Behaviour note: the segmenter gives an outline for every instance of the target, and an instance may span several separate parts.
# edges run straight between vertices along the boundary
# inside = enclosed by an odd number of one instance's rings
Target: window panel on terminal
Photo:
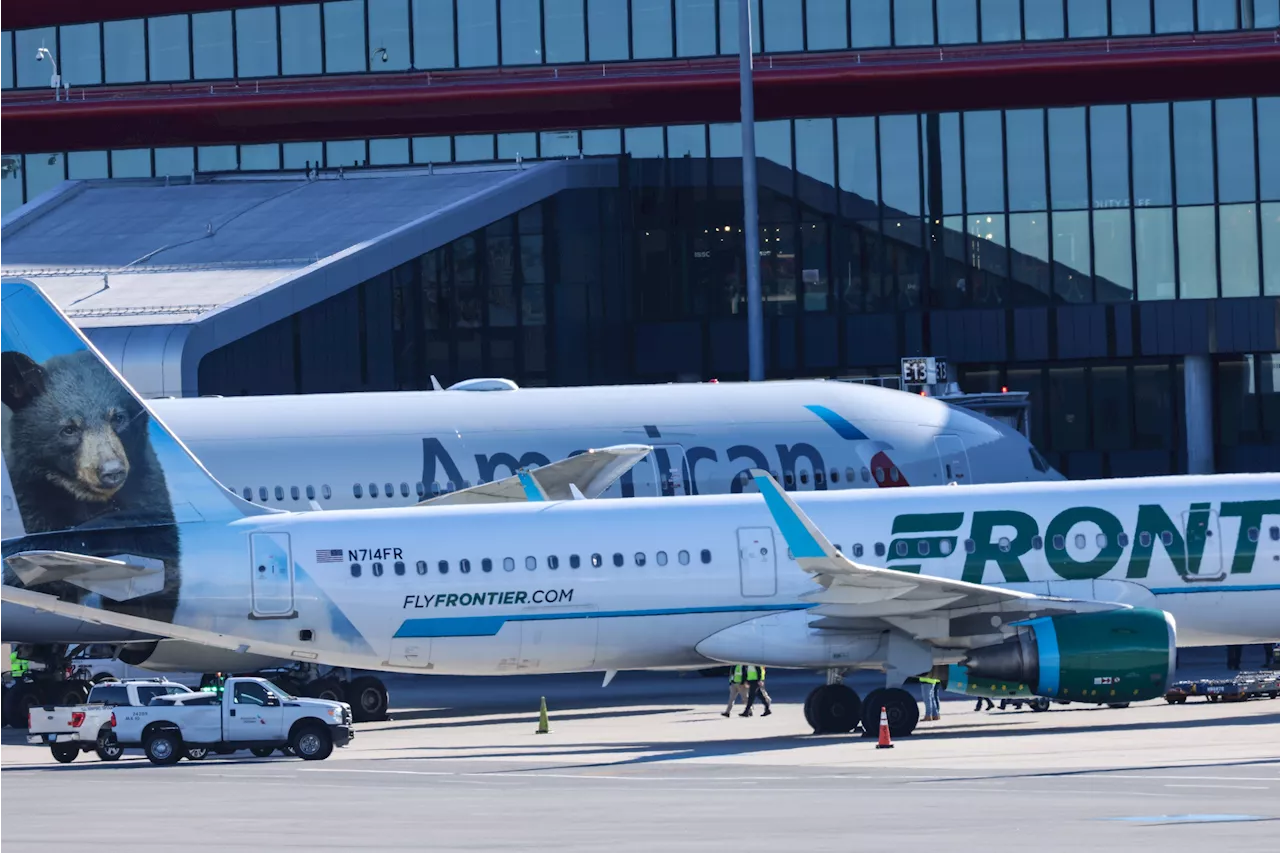
[[[675,0],[676,55],[681,57],[714,55],[716,51],[716,0]],[[577,5],[581,5],[579,0],[567,0]],[[565,0],[555,0],[555,2],[565,2]],[[549,3],[553,0],[544,0]]]
[[[1216,209],[1210,205],[1191,207],[1181,207],[1177,209],[1178,268],[1179,299],[1213,298],[1218,296],[1217,278]]]
[[[1036,211],[1045,209],[1047,205],[1044,148],[1044,111],[1040,109],[1010,110],[1005,113],[1005,130],[1009,211]]]
[[[497,159],[501,160],[514,161],[518,156],[523,160],[534,159],[538,156],[537,147],[537,132],[519,132],[517,133],[502,133],[497,135]]]
[[[1105,37],[1107,33],[1107,8],[1108,0],[1067,0],[1067,36],[1071,38],[1090,38]]]
[[[454,137],[454,143],[455,157],[458,162],[467,162],[490,161],[495,159],[493,134],[476,134],[472,135],[461,135]]]
[[[545,131],[539,133],[539,150],[541,158],[577,157],[582,147],[578,131]]]
[[[64,84],[71,86],[94,85],[102,83],[101,42],[101,33],[100,24],[91,23],[59,27],[59,70]]]
[[[108,151],[87,151],[85,152],[69,152],[67,156],[67,178],[74,179],[107,178],[109,174]]]
[[[1050,167],[1050,186],[1053,210],[1086,209],[1089,205],[1087,159],[1087,143],[1085,131],[1086,114],[1083,107],[1049,109],[1048,122],[1049,159]]]
[[[1255,158],[1254,154],[1255,132],[1253,117],[1254,102],[1249,98],[1216,101],[1214,109],[1215,119],[1218,189],[1218,201],[1223,204],[1256,200]]]
[[[739,55],[738,33],[739,29],[739,12],[737,0],[719,0],[720,11],[719,44],[719,54]],[[762,44],[760,28],[760,16],[759,0],[754,0],[750,18],[752,51],[760,54]]]
[[[229,79],[235,76],[232,13],[229,11],[195,13],[191,17],[192,68],[192,79]]]
[[[851,47],[883,47],[891,44],[891,0],[850,0],[850,19]]]
[[[1271,202],[1260,205],[1260,217],[1263,261],[1263,295],[1280,295],[1280,203]]]
[[[1212,150],[1213,146],[1212,103],[1208,101],[1174,102],[1173,114],[1176,201],[1180,205],[1213,203],[1214,198]]]
[[[1132,234],[1129,208],[1098,210],[1093,213],[1093,227],[1095,300],[1099,302],[1117,302],[1130,301],[1133,297],[1133,277]]]
[[[17,84],[18,88],[49,88],[52,69],[48,59],[39,53],[40,48],[45,48],[51,53],[56,53],[58,33],[54,26],[34,29],[20,30],[14,33],[16,56],[5,55],[6,60],[16,59],[16,70]]]
[[[411,13],[413,28],[413,67],[419,70],[450,68],[456,67],[454,5],[453,0],[411,0]]]
[[[585,46],[585,29],[584,6],[582,0],[543,0],[544,36],[545,40],[546,62],[555,64],[581,62],[586,59]]]
[[[1131,408],[1133,396],[1130,379],[1130,372],[1127,366],[1098,365],[1090,368],[1089,377],[1092,405],[1093,439],[1095,448],[1101,450],[1124,450],[1132,447],[1131,426]]]
[[[894,15],[893,35],[896,46],[909,46],[930,45],[934,43],[933,19],[933,0],[895,0],[893,5]]]
[[[1091,234],[1089,227],[1089,214],[1085,211],[1057,211],[1052,214],[1051,223],[1053,234],[1052,244],[1054,264],[1054,292],[1061,301],[1073,303],[1084,303],[1092,300]]]
[[[1170,128],[1170,105],[1166,103],[1136,104],[1131,105],[1132,149],[1132,172],[1134,203],[1135,207],[1146,207],[1167,205],[1173,202],[1172,159]]]
[[[951,0],[936,4],[937,28],[937,43],[942,44],[970,44],[978,42],[978,0]]]
[[[631,0],[631,24],[632,58],[638,60],[668,58],[673,55],[672,34],[671,0]]]
[[[628,32],[629,28],[627,18],[628,0],[587,0],[587,41],[590,61],[624,60],[629,57]]]
[[[799,52],[804,50],[804,25],[802,17],[804,4],[798,0],[762,0],[761,13],[763,17],[763,50],[770,53],[791,52]]]
[[[1202,31],[1220,31],[1236,29],[1239,27],[1237,14],[1239,5],[1245,5],[1238,0],[1198,0],[1197,21],[1197,30]]]
[[[109,21],[104,24],[103,37],[105,55],[106,83],[128,83],[145,81],[147,74],[147,59],[145,25],[142,19],[122,21]]]
[[[0,88],[7,89],[14,87],[15,83],[13,66],[14,55],[13,50],[13,32],[0,32]]]
[[[1254,14],[1253,27],[1260,29],[1267,29],[1280,27],[1280,0],[1254,0],[1253,8]]]
[[[1110,14],[1111,22],[1111,35],[1115,36],[1134,35],[1146,35],[1152,32],[1151,10],[1153,4],[1148,0],[1111,0]]]
[[[235,11],[235,22],[237,69],[236,76],[241,79],[275,76],[279,74],[276,7],[240,9]]]
[[[335,170],[339,167],[350,168],[361,165],[367,158],[366,140],[345,140],[325,143],[325,167]]]
[[[1246,297],[1259,295],[1260,281],[1258,262],[1258,207],[1253,204],[1223,205],[1218,207],[1222,297]]]
[[[191,64],[189,50],[189,19],[186,14],[149,18],[147,22],[149,77],[150,81],[174,81],[191,79]]]
[[[1015,300],[1021,304],[1042,304],[1048,301],[1052,287],[1049,260],[1049,217],[1046,211],[1029,213],[1013,213],[1009,215],[1010,276]]]
[[[367,0],[368,39],[370,72],[402,70],[410,66],[412,59],[409,37],[409,0]]]
[[[314,169],[322,165],[324,149],[324,144],[320,142],[293,142],[283,144],[283,168],[303,170],[309,163]]]
[[[1114,208],[1130,206],[1129,181],[1128,117],[1124,104],[1089,107],[1089,126],[1092,190],[1092,206],[1096,208]]]
[[[805,16],[805,24],[806,50],[813,51],[845,49],[848,45],[848,37],[847,0],[805,0],[804,6]]]
[[[533,65],[542,63],[540,7],[539,0],[500,0],[501,46],[501,65]]]
[[[1004,209],[1004,182],[1002,117],[999,111],[964,112],[963,119],[966,195],[966,211],[995,211]]]
[[[981,0],[981,37],[983,42],[1002,42],[1017,41],[1022,39],[1021,0]]]
[[[314,75],[324,72],[324,64],[321,37],[321,8],[318,3],[300,5],[283,5],[279,10],[281,73],[285,75]]]
[[[468,0],[456,5],[457,25],[458,67],[490,67],[498,65],[497,0]]]
[[[365,5],[363,0],[332,0],[323,4],[324,34],[324,61],[326,73],[346,73],[363,72],[368,69],[368,48],[365,36]],[[281,6],[282,13],[288,6]]]
[[[195,166],[195,150],[190,147],[178,147],[174,148],[158,148],[154,150],[154,173],[156,177],[167,176],[189,176]]]
[[[938,116],[937,126],[938,142],[942,170],[941,181],[943,212],[944,216],[951,216],[964,213],[963,197],[964,177],[962,169],[961,118],[959,113],[944,113]],[[926,132],[931,134],[930,123],[926,118]],[[936,210],[929,213],[936,215]]]
[[[401,165],[410,163],[410,147],[408,138],[394,138],[392,139],[370,139],[369,144],[369,165]]]

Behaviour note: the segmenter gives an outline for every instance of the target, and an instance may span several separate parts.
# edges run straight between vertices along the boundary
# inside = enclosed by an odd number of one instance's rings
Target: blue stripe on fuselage
[[[847,440],[865,440],[869,437],[845,418],[829,408],[821,405],[807,405],[806,408],[817,415],[836,431],[841,437]]]
[[[704,614],[740,612],[769,612],[803,610],[815,605],[807,603],[781,603],[777,604],[751,604],[699,607],[609,611],[581,611],[569,613],[526,613],[480,616],[407,619],[396,632],[395,638],[429,638],[493,636],[508,622],[580,619],[593,618],[615,618]]]

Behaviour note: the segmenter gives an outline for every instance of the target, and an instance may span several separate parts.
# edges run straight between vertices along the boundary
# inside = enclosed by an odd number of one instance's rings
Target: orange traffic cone
[[[894,748],[894,746],[891,741],[887,717],[886,709],[882,706],[880,718],[879,735],[879,740],[876,747],[878,749]]]

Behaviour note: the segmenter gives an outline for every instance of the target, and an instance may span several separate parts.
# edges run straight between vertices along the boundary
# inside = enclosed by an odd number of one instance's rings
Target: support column
[[[1186,438],[1187,472],[1191,474],[1210,474],[1215,472],[1214,460],[1212,370],[1210,358],[1206,355],[1189,355],[1184,357],[1184,402],[1185,406],[1184,427]]]

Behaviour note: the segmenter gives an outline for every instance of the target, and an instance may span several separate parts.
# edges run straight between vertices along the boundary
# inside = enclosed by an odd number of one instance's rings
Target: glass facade
[[[47,88],[50,71],[33,60],[39,46],[54,51],[71,86],[417,70],[668,59],[737,52],[737,0],[333,0],[311,4],[261,7],[4,32],[3,88]],[[756,52],[773,53],[1137,36],[1275,28],[1280,25],[1280,0],[754,0],[752,41]]]

